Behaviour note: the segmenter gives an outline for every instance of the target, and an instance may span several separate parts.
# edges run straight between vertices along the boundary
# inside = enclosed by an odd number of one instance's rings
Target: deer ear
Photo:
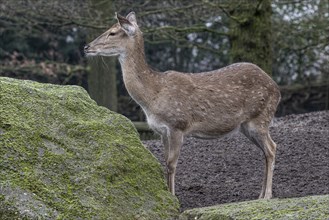
[[[136,31],[136,27],[126,18],[116,13],[116,17],[122,29],[130,36],[131,36],[135,35]]]
[[[126,19],[130,21],[132,23],[138,24],[137,23],[136,15],[134,11],[131,11],[126,17]]]

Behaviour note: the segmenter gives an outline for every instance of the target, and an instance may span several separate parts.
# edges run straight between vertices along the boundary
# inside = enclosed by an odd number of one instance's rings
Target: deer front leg
[[[166,134],[162,135],[162,141],[164,145],[165,151],[165,157],[167,169],[167,178],[169,190],[174,196],[175,194],[175,177],[177,164],[180,152],[181,147],[183,142],[183,135],[181,131],[177,131],[177,130],[173,131],[171,130],[166,133]]]

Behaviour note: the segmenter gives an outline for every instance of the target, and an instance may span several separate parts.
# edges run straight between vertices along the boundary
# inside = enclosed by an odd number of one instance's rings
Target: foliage
[[[126,1],[122,3],[114,4],[122,14],[126,14],[129,10],[133,9],[137,14],[145,36],[146,44],[146,55],[152,65],[163,71],[170,69],[186,72],[194,72],[207,71],[218,68],[225,65],[229,62],[228,52],[229,48],[228,39],[228,29],[227,25],[228,19],[222,11],[221,7],[229,7],[229,1],[222,1],[224,4],[214,4],[209,1],[185,1],[165,1],[161,2],[155,1]]]
[[[145,37],[146,57],[151,66],[162,71],[170,69],[187,72],[195,72],[206,71],[222,67],[237,59],[230,57],[232,51],[232,24],[243,23],[243,8],[252,8],[262,4],[265,0],[250,1],[238,0],[208,1],[182,0],[158,1],[126,0],[122,1],[114,0],[74,0],[70,1],[60,0],[49,1],[41,0],[14,0],[0,2],[0,75],[31,79],[62,84],[79,84],[88,89],[87,74],[90,70],[82,52],[83,45],[104,31],[115,22],[113,11],[118,11],[122,16],[134,9]],[[261,56],[272,57],[272,76],[280,85],[303,84],[310,84],[315,81],[329,84],[329,40],[328,36],[329,18],[329,4],[328,0],[303,1],[283,0],[272,0],[271,33],[271,40],[270,44],[254,39],[250,40],[265,47]],[[113,63],[110,69],[115,65],[118,71],[118,78],[119,83],[118,96],[127,96],[120,75],[120,66]],[[235,50],[247,57],[249,52],[243,48],[239,50]],[[105,5],[111,5],[106,14]],[[74,69],[74,72],[65,72],[65,69]],[[32,74],[28,74],[27,69],[31,70]],[[243,38],[238,34],[235,38]],[[273,52],[267,48],[272,47]],[[250,33],[254,33],[252,27]],[[239,60],[251,60],[244,58]]]
[[[77,16],[82,17],[79,13],[83,10],[79,1],[57,1],[51,2],[39,0],[40,1],[28,1],[17,0],[13,1],[0,2],[1,11],[0,16],[0,34],[1,38],[0,45],[0,74],[4,76],[14,76],[17,78],[28,78],[45,82],[51,82],[61,84],[76,84],[86,86],[85,80],[86,74],[85,62],[81,53],[81,49],[85,42],[85,30],[73,25],[75,21],[71,20]],[[71,12],[70,8],[77,9]],[[26,71],[30,71],[29,75]]]
[[[122,1],[111,1],[115,11],[125,14],[132,10],[136,11],[146,39],[146,51],[151,65],[162,70],[171,69],[192,72],[211,70],[228,64],[230,48],[230,21],[240,18],[234,15],[233,11],[245,4],[252,4],[247,1],[222,1],[214,2],[205,0],[201,1],[132,1],[128,0]],[[18,53],[21,58],[29,62],[33,59],[36,63],[46,60],[63,63],[85,65],[85,61],[82,54],[82,48],[86,41],[86,34],[92,30],[94,37],[105,30],[114,22],[113,15],[105,15],[98,11],[96,2],[75,0],[71,1],[58,0],[50,2],[42,0],[34,1],[15,0],[0,3],[1,10],[0,19],[1,28],[0,55],[2,65],[7,65],[14,53]],[[306,79],[314,79],[323,80],[328,70],[328,40],[329,4],[326,0],[306,1],[286,1],[272,0],[272,15],[274,59],[273,71],[276,80],[281,84],[300,82]],[[99,1],[100,6],[106,1]],[[260,4],[261,0],[253,2]]]
[[[273,5],[274,12],[273,19],[273,29],[274,63],[273,67],[275,80],[280,84],[286,85],[295,83],[308,84],[315,81],[320,82],[327,82],[329,87],[329,40],[328,36],[329,30],[329,2],[325,0],[307,1],[284,1],[274,0]]]

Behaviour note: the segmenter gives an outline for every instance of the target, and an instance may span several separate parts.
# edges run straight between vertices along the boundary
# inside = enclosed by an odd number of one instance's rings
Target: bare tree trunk
[[[117,89],[116,72],[117,72],[116,67],[116,57],[96,57],[89,60],[88,63],[90,66],[90,71],[88,77],[88,90],[91,97],[100,105],[108,108],[113,111],[117,111],[118,109]],[[107,1],[91,0],[94,7],[101,15],[106,22],[111,16],[113,16],[111,4],[111,1]],[[100,34],[98,31],[97,33],[93,33],[89,40],[93,40],[94,37]]]
[[[230,10],[231,19],[230,37],[231,48],[230,55],[231,62],[239,62],[243,61],[255,63],[268,73],[270,76],[272,72],[272,58],[271,35],[271,16],[272,12],[271,7],[271,0],[261,0],[253,1],[249,0],[247,1],[241,1],[242,3]]]
[[[91,69],[88,76],[88,90],[91,97],[100,105],[108,108],[113,111],[117,111],[118,109],[117,99],[116,70],[115,65],[116,67],[116,58],[108,57],[96,57],[91,60],[87,63],[90,65]]]

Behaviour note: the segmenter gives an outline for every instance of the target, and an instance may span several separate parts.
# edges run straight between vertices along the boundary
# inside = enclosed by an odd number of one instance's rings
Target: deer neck
[[[145,109],[148,109],[151,101],[156,95],[159,91],[158,83],[160,75],[154,71],[150,68],[145,59],[144,44],[142,40],[135,45],[133,50],[128,51],[124,54],[119,56],[119,60],[121,65],[123,76],[123,80],[126,88],[131,97],[140,105]]]

